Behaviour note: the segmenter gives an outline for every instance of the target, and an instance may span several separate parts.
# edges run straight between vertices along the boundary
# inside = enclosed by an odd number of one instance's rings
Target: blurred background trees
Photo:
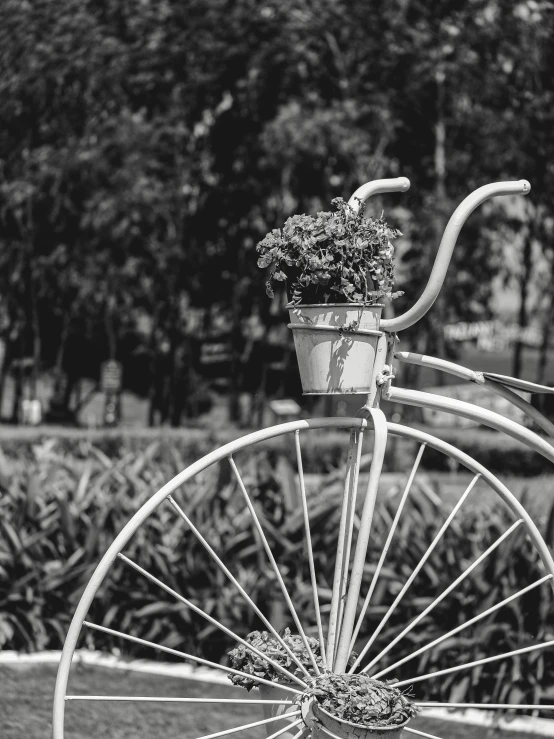
[[[541,329],[543,338],[536,379],[543,382],[554,309],[552,297],[554,157],[553,3],[544,1],[472,0],[468,2],[408,0],[375,3],[329,0],[39,0],[5,0],[0,11],[0,333],[5,345],[0,393],[9,375],[14,384],[13,420],[23,393],[35,394],[39,376],[51,375],[57,408],[72,408],[81,378],[98,379],[101,362],[115,358],[123,364],[125,386],[150,400],[149,421],[177,424],[202,411],[210,378],[205,369],[223,361],[218,383],[231,397],[231,415],[237,417],[239,391],[294,393],[285,379],[287,339],[274,339],[275,357],[263,342],[284,323],[280,304],[267,301],[254,253],[257,241],[293,213],[326,210],[333,196],[348,197],[363,181],[402,174],[413,180],[409,195],[378,200],[370,208],[387,208],[387,218],[406,233],[399,249],[399,286],[407,293],[394,309],[401,311],[419,296],[448,216],[468,191],[493,180],[529,178],[534,190],[525,206],[494,203],[473,216],[462,236],[441,302],[427,320],[405,334],[414,349],[451,353],[442,336],[442,322],[491,318],[492,284],[513,281],[520,297],[517,322]],[[522,344],[515,343],[514,371],[521,370]],[[272,362],[278,379],[267,383]]]

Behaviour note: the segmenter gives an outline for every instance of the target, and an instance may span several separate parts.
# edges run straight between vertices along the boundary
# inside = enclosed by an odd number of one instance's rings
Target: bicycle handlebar
[[[360,207],[364,206],[368,198],[376,194],[394,192],[406,192],[410,187],[410,180],[404,177],[382,179],[368,182],[358,188],[347,202],[357,213]]]
[[[427,285],[419,300],[405,313],[395,318],[382,320],[379,328],[389,332],[395,332],[410,327],[425,315],[433,305],[442,287],[457,239],[462,227],[469,216],[477,207],[490,198],[501,195],[517,194],[526,195],[531,191],[531,184],[526,180],[493,183],[480,187],[464,199],[454,212],[447,225],[442,238]],[[357,190],[358,192],[368,185],[377,183],[368,183]]]

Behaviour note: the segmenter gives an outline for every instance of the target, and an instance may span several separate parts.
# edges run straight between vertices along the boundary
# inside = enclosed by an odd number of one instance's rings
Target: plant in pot
[[[368,393],[371,389],[372,372],[379,332],[379,324],[384,298],[392,299],[403,293],[393,293],[394,264],[392,240],[401,234],[386,223],[382,217],[375,219],[363,217],[363,208],[353,208],[339,197],[332,201],[334,212],[320,212],[317,216],[295,215],[288,219],[282,229],[273,229],[257,246],[259,267],[272,269],[265,289],[272,298],[274,283],[286,281],[289,286],[289,311],[304,394]]]
[[[232,667],[243,672],[275,683],[275,687],[260,683],[246,676],[228,675],[233,683],[249,691],[253,688],[259,688],[260,698],[264,700],[285,700],[293,697],[293,693],[278,687],[280,685],[299,688],[299,684],[288,681],[285,675],[281,673],[270,664],[242,644],[240,644],[228,653]],[[305,674],[293,660],[276,637],[267,631],[254,631],[245,638],[247,642],[298,677],[306,679]],[[300,636],[292,633],[287,627],[280,636],[305,669],[313,676],[314,672],[312,661]],[[265,704],[263,708],[265,718],[281,715],[295,708],[294,706]],[[322,670],[322,662],[319,641],[307,636],[308,643],[313,653],[318,667]],[[267,737],[276,731],[274,723],[266,724]],[[297,732],[297,728],[283,733],[283,737],[293,737]]]
[[[378,737],[390,739],[398,739],[409,720],[420,710],[404,693],[394,686],[394,681],[380,681],[363,674],[327,674],[313,678],[308,688],[296,701],[303,709],[303,715],[311,715],[313,720],[308,719],[307,723],[311,723],[313,739],[328,739],[329,735],[327,731],[341,739],[374,739]]]

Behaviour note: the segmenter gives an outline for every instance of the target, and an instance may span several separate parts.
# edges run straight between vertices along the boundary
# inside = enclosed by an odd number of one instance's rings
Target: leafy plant
[[[364,302],[374,302],[381,297],[395,298],[403,293],[392,293],[394,278],[393,248],[391,240],[402,234],[386,224],[382,216],[377,219],[363,218],[363,207],[357,212],[341,198],[336,198],[331,202],[336,207],[336,212],[319,212],[316,217],[296,214],[287,220],[282,229],[274,229],[256,246],[259,253],[258,266],[262,268],[272,267],[269,280],[266,284],[267,295],[273,297],[272,283],[291,279],[291,297],[293,303]]]
[[[269,663],[243,645],[240,644],[228,653],[232,667],[255,676],[276,682],[283,682],[287,678]],[[253,631],[246,638],[247,642],[298,677],[304,677],[304,673],[282,646],[277,638],[268,631]],[[314,674],[312,661],[300,635],[292,634],[289,628],[285,628],[282,635],[283,640],[300,662],[310,673]],[[248,692],[254,687],[258,687],[259,683],[247,677],[236,675],[228,675],[234,684],[246,688]],[[314,655],[317,666],[322,668],[322,662],[319,641],[311,637],[307,637],[308,643]]]
[[[394,680],[384,681],[373,679],[364,674],[324,674],[311,679],[307,690],[295,701],[299,704],[314,697],[320,706],[337,718],[366,727],[398,726],[417,714],[419,709],[407,695],[394,686]]]

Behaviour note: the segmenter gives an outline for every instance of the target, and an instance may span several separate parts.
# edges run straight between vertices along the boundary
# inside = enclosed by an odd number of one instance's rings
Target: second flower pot
[[[373,727],[364,726],[340,719],[327,711],[315,702],[313,708],[315,720],[313,727],[312,735],[313,739],[330,739],[331,735],[340,739],[398,739],[402,736],[403,729],[407,724],[409,719],[402,724],[393,726]]]
[[[277,687],[273,687],[265,684],[260,684],[259,689],[259,695],[261,700],[288,700],[293,698],[295,694]],[[282,715],[295,709],[295,705],[263,704],[264,719]],[[299,717],[296,715],[288,719],[284,719],[280,721],[271,722],[265,725],[266,736],[269,737],[279,729],[283,728],[286,722],[293,722]],[[298,733],[299,727],[297,726],[279,735],[285,739],[291,739]],[[293,687],[293,683],[282,683],[289,686]]]

